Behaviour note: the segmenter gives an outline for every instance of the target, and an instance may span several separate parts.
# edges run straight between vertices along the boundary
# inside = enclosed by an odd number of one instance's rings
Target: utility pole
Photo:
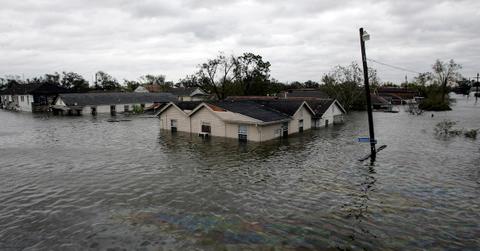
[[[361,51],[362,57],[363,67],[364,79],[365,91],[366,95],[367,109],[369,128],[370,140],[371,153],[370,160],[371,158],[371,163],[375,162],[376,158],[376,142],[374,134],[373,116],[372,111],[371,96],[369,82],[369,78],[367,60],[365,49],[365,41],[369,40],[369,34],[365,32],[363,28],[360,28],[359,32],[360,32]]]
[[[477,78],[476,89],[475,98],[476,102],[477,102],[479,95],[480,97],[479,88],[480,83],[479,81],[480,77],[480,73],[477,73],[477,77],[475,78]]]

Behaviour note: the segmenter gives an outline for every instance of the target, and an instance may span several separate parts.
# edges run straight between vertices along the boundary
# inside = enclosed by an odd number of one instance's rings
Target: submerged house
[[[165,104],[169,102],[176,101],[176,97],[168,93],[117,93],[82,93],[60,94],[52,107],[54,113],[59,114],[77,115],[84,114],[90,114],[94,115],[102,113],[109,113],[112,115],[116,115],[117,113],[132,112],[135,106],[143,108],[157,104]]]
[[[177,96],[178,100],[181,101],[200,101],[208,99],[210,96],[199,88],[197,87],[191,87],[189,88],[173,88],[167,91],[168,92],[176,96]]]
[[[178,101],[199,101],[208,99],[210,96],[199,88],[200,87],[196,87],[182,88],[184,87],[172,88],[164,91],[160,85],[144,85],[136,88],[134,92],[145,93],[154,93],[167,92],[177,97]]]
[[[315,128],[327,127],[332,124],[339,124],[344,123],[346,111],[342,105],[335,99],[317,99],[313,100],[307,100],[306,102],[311,106],[314,111],[315,115],[313,117],[312,127]]]
[[[314,110],[314,114],[311,122],[312,128],[319,128],[335,124],[343,123],[346,111],[337,99],[326,98],[324,93],[320,91],[313,91],[308,89],[298,91],[292,96],[233,96],[227,98],[227,100],[234,101],[243,101],[250,100],[272,107],[270,108],[276,109],[284,113],[289,114],[290,111],[288,109],[294,105],[305,101]]]
[[[389,100],[393,104],[397,105],[404,104],[406,100],[412,100],[416,97],[420,95],[418,92],[407,88],[393,87],[379,87],[375,92],[377,95]]]
[[[254,141],[259,142],[266,141],[311,129],[314,112],[306,102],[290,102],[283,104],[269,104],[247,100],[247,101],[192,102],[171,102],[161,109],[157,115],[160,120],[160,125],[161,129],[168,130],[173,132],[180,131],[206,137],[211,136],[231,138],[243,141]]]
[[[2,107],[6,109],[27,112],[44,112],[49,111],[50,106],[52,105],[59,94],[70,92],[66,89],[57,85],[48,83],[40,83],[24,84],[12,83],[7,89],[0,93],[0,102]]]

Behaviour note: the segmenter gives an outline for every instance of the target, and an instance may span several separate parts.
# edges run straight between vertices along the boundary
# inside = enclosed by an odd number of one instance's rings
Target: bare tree
[[[432,67],[435,80],[441,85],[442,89],[442,97],[445,102],[445,98],[448,84],[455,81],[461,77],[460,73],[458,71],[463,67],[459,64],[457,64],[452,58],[450,61],[446,62],[441,61],[438,58]]]

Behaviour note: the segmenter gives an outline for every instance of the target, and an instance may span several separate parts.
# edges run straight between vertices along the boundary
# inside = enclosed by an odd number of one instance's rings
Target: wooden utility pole
[[[480,81],[479,83],[480,75],[480,73],[477,73],[477,78],[476,76],[477,80],[476,87],[476,92],[474,96],[475,96],[475,98],[476,102],[477,102],[479,95],[480,97],[479,90]]]
[[[369,128],[370,140],[371,154],[370,158],[372,163],[376,160],[376,142],[374,134],[373,116],[372,111],[371,96],[369,82],[369,78],[367,60],[365,49],[365,41],[369,39],[369,37],[366,33],[363,28],[360,28],[360,34],[361,50],[363,66],[364,80],[365,91],[366,95],[367,109]]]

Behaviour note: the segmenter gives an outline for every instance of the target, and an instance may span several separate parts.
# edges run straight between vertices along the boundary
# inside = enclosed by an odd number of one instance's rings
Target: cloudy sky
[[[462,73],[468,77],[474,76],[480,69],[480,0],[441,1],[437,0],[408,1],[366,0],[362,1],[280,0],[135,0],[1,0],[0,17],[0,76],[8,74],[23,74],[25,78],[59,71],[74,71],[83,75],[89,81],[97,70],[106,71],[118,79],[135,79],[144,74],[165,74],[168,80],[175,81],[184,76],[195,72],[198,64],[216,56],[219,51],[236,54],[251,52],[261,55],[272,64],[272,76],[282,81],[309,80],[320,81],[322,75],[336,65],[345,65],[352,61],[361,61],[357,29],[363,26],[372,35],[367,44],[368,58],[420,72],[429,71],[432,64],[437,58],[445,60],[452,58],[463,65]],[[370,66],[377,68],[382,81],[402,81],[407,73],[410,80],[415,74],[370,63]]]

